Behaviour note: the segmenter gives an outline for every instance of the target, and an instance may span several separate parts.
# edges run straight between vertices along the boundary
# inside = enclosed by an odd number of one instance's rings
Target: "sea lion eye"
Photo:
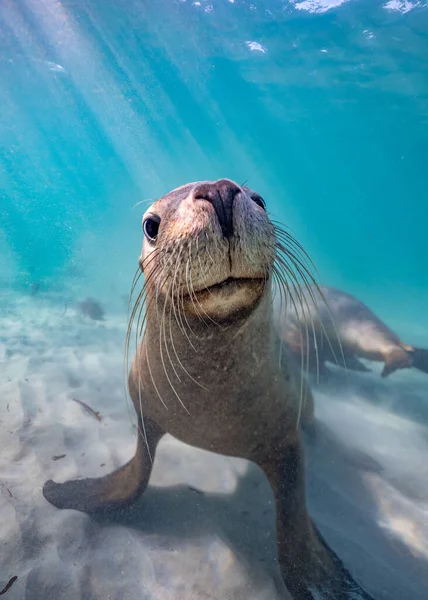
[[[251,197],[254,202],[263,209],[266,210],[266,204],[262,197],[261,196],[257,194],[253,194]]]
[[[156,215],[151,215],[146,218],[143,223],[143,230],[146,237],[149,242],[154,243],[156,240],[158,234],[160,222],[160,218]]]

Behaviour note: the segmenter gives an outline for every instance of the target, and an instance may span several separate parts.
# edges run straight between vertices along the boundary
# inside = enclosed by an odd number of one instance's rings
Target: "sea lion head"
[[[276,242],[275,229],[267,214],[264,200],[255,192],[228,179],[190,183],[172,191],[153,203],[143,216],[142,222],[144,237],[142,252],[139,263],[145,275],[148,297],[155,298],[159,306],[171,304],[174,311],[184,311],[187,315],[207,317],[217,320],[230,319],[252,309],[260,300],[270,283],[276,252]]]

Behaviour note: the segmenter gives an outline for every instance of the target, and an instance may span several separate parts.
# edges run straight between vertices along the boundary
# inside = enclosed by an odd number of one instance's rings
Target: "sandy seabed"
[[[123,380],[123,352],[126,318],[107,315],[105,321],[95,322],[44,297],[32,297],[3,292],[0,302],[0,591],[13,576],[19,577],[3,596],[9,600],[277,600],[273,495],[260,470],[245,461],[219,456],[187,446],[166,435],[159,445],[150,487],[133,508],[117,520],[96,519],[79,512],[58,510],[45,501],[41,491],[45,479],[63,480],[108,473],[133,456],[136,435],[131,407],[126,403]],[[411,371],[395,373],[388,381],[381,380],[378,368],[372,373],[345,376],[340,370],[330,383],[315,385],[317,436],[307,441],[308,499],[310,511],[323,534],[355,577],[376,600],[427,600],[428,592],[428,376]],[[102,422],[73,399],[86,403],[101,415]]]

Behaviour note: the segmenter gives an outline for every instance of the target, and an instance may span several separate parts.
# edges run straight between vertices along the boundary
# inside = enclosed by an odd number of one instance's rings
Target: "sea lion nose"
[[[228,240],[233,234],[233,203],[237,194],[241,192],[240,188],[232,181],[225,179],[214,182],[209,182],[198,184],[193,192],[194,200],[205,200],[210,202],[213,206],[222,230],[223,236]]]

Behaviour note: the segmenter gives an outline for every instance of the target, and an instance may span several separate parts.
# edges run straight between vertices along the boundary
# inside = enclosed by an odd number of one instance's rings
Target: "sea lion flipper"
[[[330,547],[314,524],[312,524],[313,531],[319,541],[329,556],[334,566],[334,574],[328,585],[322,588],[324,595],[322,597],[326,600],[374,600],[372,596],[365,592],[353,578],[340,559]],[[320,597],[314,595],[314,599]]]
[[[341,561],[324,540],[312,522],[306,510],[304,482],[304,464],[303,449],[297,436],[284,441],[283,447],[275,450],[275,458],[272,452],[264,459],[259,457],[257,461],[269,479],[275,495],[279,564],[287,588],[294,600],[314,600],[321,598],[328,600],[373,600],[354,580]]]
[[[414,359],[412,353],[408,351],[404,348],[400,346],[397,346],[389,351],[384,358],[384,367],[382,371],[381,376],[384,378],[388,376],[394,372],[399,369],[410,368],[414,365]]]
[[[43,495],[49,502],[58,508],[79,510],[88,513],[112,511],[128,506],[142,494],[147,486],[152,470],[152,463],[157,445],[164,432],[156,424],[145,416],[143,429],[141,420],[139,417],[138,429],[139,433],[136,452],[133,458],[122,467],[103,477],[67,481],[63,483],[57,483],[51,480],[46,481],[43,488]]]
[[[420,348],[414,348],[412,355],[413,363],[413,367],[425,373],[428,373],[428,349]]]

